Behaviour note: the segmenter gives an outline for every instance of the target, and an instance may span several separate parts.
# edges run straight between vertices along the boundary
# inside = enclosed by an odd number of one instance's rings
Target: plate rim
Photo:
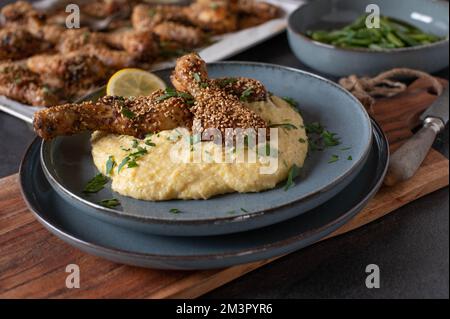
[[[307,200],[336,186],[343,180],[354,172],[354,170],[363,166],[371,149],[373,140],[373,121],[360,101],[340,85],[332,81],[314,73],[290,67],[270,63],[247,61],[220,61],[218,62],[208,63],[208,66],[213,65],[236,65],[234,66],[244,65],[263,68],[268,67],[275,69],[292,72],[313,78],[333,87],[351,99],[359,106],[368,128],[370,132],[366,141],[364,150],[358,160],[353,162],[352,168],[338,176],[330,183],[324,187],[313,191],[303,197],[269,209],[261,210],[253,212],[234,215],[199,219],[164,219],[147,216],[146,217],[129,214],[124,211],[120,211],[102,206],[98,204],[91,202],[75,194],[62,185],[50,171],[44,158],[44,148],[49,146],[52,141],[46,141],[42,140],[40,150],[40,158],[43,170],[46,176],[51,179],[51,183],[73,200],[92,208],[104,215],[138,221],[148,224],[159,225],[188,225],[221,224],[241,221],[255,218],[264,215],[273,214],[278,210]],[[164,68],[154,72],[170,71],[174,68]],[[91,93],[95,94],[104,90],[104,86]]]
[[[310,231],[292,236],[288,238],[259,246],[251,249],[246,249],[225,253],[218,254],[190,255],[167,255],[133,252],[122,249],[107,247],[80,239],[69,233],[60,229],[43,218],[38,211],[29,200],[24,188],[24,178],[25,164],[29,154],[36,142],[36,138],[29,146],[22,159],[19,171],[19,183],[22,196],[29,210],[44,227],[54,235],[76,247],[82,247],[89,251],[98,251],[105,255],[111,256],[116,255],[132,258],[138,258],[144,260],[167,261],[185,260],[187,261],[218,260],[266,252],[271,249],[281,248],[293,243],[304,238]],[[386,137],[378,124],[373,119],[372,135],[377,135],[377,143],[379,151],[385,156],[384,161],[384,166],[371,189],[359,202],[336,219],[327,224],[317,228],[317,232],[322,232],[331,228],[335,225],[357,215],[361,211],[353,212],[357,207],[369,201],[378,191],[382,184],[388,169],[388,165],[390,156],[389,149],[389,145]],[[55,191],[57,197],[59,196]],[[41,163],[37,164],[42,166]]]

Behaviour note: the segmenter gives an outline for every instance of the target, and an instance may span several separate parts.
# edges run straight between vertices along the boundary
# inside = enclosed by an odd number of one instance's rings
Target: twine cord
[[[443,90],[442,84],[434,77],[424,72],[406,68],[397,68],[381,73],[374,78],[365,77],[357,77],[356,75],[352,75],[340,79],[339,84],[353,94],[366,108],[371,110],[375,102],[375,98],[387,98],[398,94],[406,90],[407,85],[395,79],[398,78],[424,78],[430,81],[433,90],[435,94],[440,95]]]

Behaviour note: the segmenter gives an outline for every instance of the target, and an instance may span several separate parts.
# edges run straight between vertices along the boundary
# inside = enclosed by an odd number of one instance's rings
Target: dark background
[[[285,257],[234,281],[204,296],[204,298],[390,298],[449,298],[449,191],[447,187],[412,203],[368,225],[344,235],[314,245]],[[35,136],[29,125],[0,111],[0,178],[17,172],[21,158],[29,144]],[[285,33],[232,58],[234,60],[266,62],[309,70],[297,60],[290,51]],[[381,289],[367,289],[365,285],[365,266],[374,263],[380,267]],[[448,127],[435,144],[435,148],[449,157],[449,140]],[[449,70],[445,69],[437,75],[448,79]],[[0,1],[0,6],[4,5],[7,1]]]

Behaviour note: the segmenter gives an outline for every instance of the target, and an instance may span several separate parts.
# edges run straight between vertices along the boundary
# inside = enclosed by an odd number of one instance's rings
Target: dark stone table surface
[[[407,205],[383,218],[350,233],[314,245],[285,257],[240,278],[207,294],[203,298],[449,298],[449,189],[445,188]],[[35,135],[27,124],[0,111],[0,178],[17,172],[21,158],[28,144],[34,139]],[[306,69],[293,55],[288,46],[286,35],[282,34],[232,58],[233,60],[260,61]],[[378,289],[368,289],[365,285],[365,267],[369,264],[377,264],[380,268],[382,286]],[[448,127],[434,146],[448,157],[449,147]],[[448,69],[437,75],[448,78]]]

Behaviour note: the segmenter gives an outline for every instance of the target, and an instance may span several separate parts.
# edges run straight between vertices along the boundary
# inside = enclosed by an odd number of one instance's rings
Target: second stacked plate
[[[91,217],[73,201],[67,200],[55,192],[45,177],[39,158],[40,140],[36,140],[30,147],[25,156],[20,169],[20,181],[24,197],[30,209],[39,221],[51,232],[68,243],[88,253],[121,263],[144,267],[167,269],[205,269],[226,267],[274,257],[289,253],[317,242],[339,228],[364,208],[380,187],[386,173],[389,155],[387,141],[378,126],[374,123],[373,140],[367,161],[360,172],[352,182],[339,193],[327,202],[301,215],[273,225],[249,231],[226,235],[194,237],[161,236],[148,234],[110,223]]]

